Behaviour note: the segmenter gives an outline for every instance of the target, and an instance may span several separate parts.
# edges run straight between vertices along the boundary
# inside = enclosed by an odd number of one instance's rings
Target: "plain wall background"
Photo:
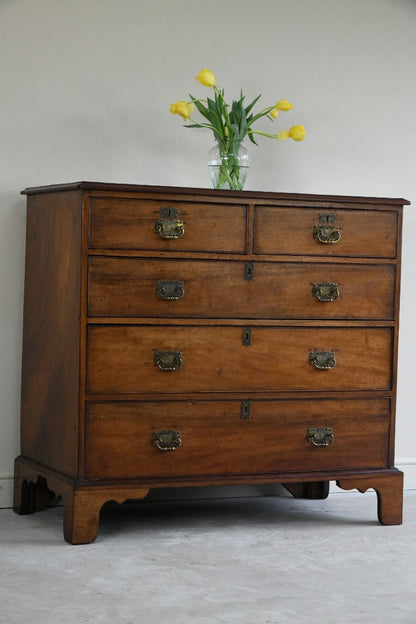
[[[252,164],[246,189],[256,190],[400,197],[416,201],[416,0],[151,0],[0,0],[0,238],[0,506],[10,505],[14,457],[19,453],[19,396],[25,225],[25,198],[19,194],[24,187],[82,180],[203,187],[210,186],[206,163],[213,140],[208,130],[184,129],[180,118],[169,114],[169,104],[188,95],[207,96],[209,91],[194,80],[201,67],[211,68],[229,99],[238,96],[241,87],[249,100],[261,92],[264,107],[282,98],[291,100],[296,107],[288,113],[282,113],[271,129],[280,130],[302,122],[307,130],[307,139],[301,144],[259,139],[260,147],[250,146]],[[416,488],[416,425],[414,417],[414,370],[416,293],[415,256],[416,215],[412,205],[405,213],[396,465],[405,470],[405,487]]]

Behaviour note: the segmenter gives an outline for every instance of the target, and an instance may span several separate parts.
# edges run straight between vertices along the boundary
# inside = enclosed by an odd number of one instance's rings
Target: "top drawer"
[[[284,208],[268,206],[257,206],[255,212],[254,253],[261,254],[309,255],[394,258],[397,254],[397,213],[389,210],[366,210],[294,208]]]
[[[140,199],[92,197],[90,201],[89,224],[89,246],[93,248],[108,248],[119,249],[238,253],[246,253],[246,241],[247,207],[242,205],[228,205]]]

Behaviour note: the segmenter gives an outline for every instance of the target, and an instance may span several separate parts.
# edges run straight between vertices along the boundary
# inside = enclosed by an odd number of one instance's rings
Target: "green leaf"
[[[249,128],[247,133],[249,138],[251,142],[257,146],[258,146],[257,142],[255,141],[251,132],[251,128]]]
[[[223,133],[223,125],[222,120],[219,116],[215,102],[211,99],[208,98],[207,101],[209,109],[209,119],[211,123],[215,128],[218,133],[219,137],[222,137]]]
[[[231,124],[230,125],[230,140],[240,140],[240,135],[239,128],[238,124],[233,123]]]
[[[265,109],[263,109],[260,113],[256,114],[258,115],[250,116],[248,120],[250,125],[251,125],[256,121],[261,118],[261,117],[266,116],[272,111],[274,107],[269,107]]]
[[[208,128],[214,130],[216,129],[210,125],[206,124],[201,124],[197,123],[193,124],[187,124],[187,123],[183,125],[183,127],[188,128]]]
[[[190,94],[189,93],[192,102],[200,113],[201,114],[207,119],[210,120],[209,115],[209,109],[202,104],[201,101],[195,98]]]
[[[260,94],[245,108],[245,112],[247,116],[250,111],[251,111],[254,106],[261,97],[261,94]]]

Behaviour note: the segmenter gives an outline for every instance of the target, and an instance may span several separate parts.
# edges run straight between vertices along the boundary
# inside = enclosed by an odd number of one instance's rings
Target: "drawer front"
[[[359,257],[395,258],[397,254],[397,214],[392,211],[378,211],[348,210],[281,208],[262,206],[255,209],[255,238],[254,245],[255,253],[262,254],[312,255]]]
[[[245,206],[212,205],[200,203],[181,203],[177,202],[114,198],[91,198],[90,210],[89,245],[94,248],[187,251],[244,253],[246,249],[246,236],[247,210]]]
[[[272,328],[268,327],[172,326],[90,326],[88,334],[88,358],[87,391],[91,393],[142,393],[146,392],[173,393],[226,391],[233,392],[309,390],[315,391],[381,389],[391,389],[392,333],[391,328]]]
[[[154,317],[235,318],[392,319],[394,311],[394,291],[395,267],[391,265],[366,265],[318,263],[286,263],[227,261],[158,260],[131,258],[91,257],[89,265],[88,315],[99,317]]]
[[[313,471],[380,468],[388,466],[389,399],[339,400],[310,400],[250,401],[248,419],[239,401],[151,402],[89,403],[87,413],[87,478],[183,477],[195,475],[262,474],[290,471]],[[316,446],[318,442],[329,446]]]

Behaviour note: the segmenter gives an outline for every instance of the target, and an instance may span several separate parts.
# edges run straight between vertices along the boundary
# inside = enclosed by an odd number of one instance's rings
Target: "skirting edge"
[[[395,466],[404,473],[404,490],[416,490],[416,457],[397,458]],[[0,472],[0,508],[11,508],[13,503],[13,473],[5,472]],[[231,496],[236,496],[236,488],[239,496],[265,496],[265,489],[260,486],[218,486],[218,497]],[[335,482],[331,482],[331,492],[346,492],[336,486]],[[200,497],[204,498],[204,487],[198,488]],[[210,488],[210,496],[212,497],[214,488]],[[273,486],[268,486],[266,495],[270,493],[269,490]],[[165,491],[168,500],[169,494]],[[279,493],[278,487],[275,493]],[[194,497],[197,492],[193,492]]]

